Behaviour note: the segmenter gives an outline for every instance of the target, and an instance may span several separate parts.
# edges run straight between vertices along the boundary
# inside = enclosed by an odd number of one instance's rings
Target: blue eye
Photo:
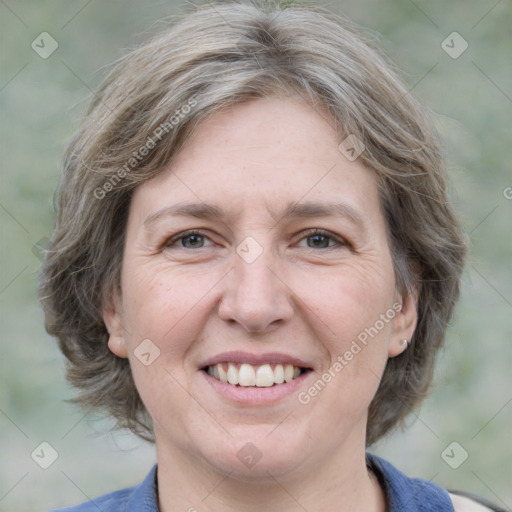
[[[315,235],[307,237],[308,242],[308,247],[315,248],[325,248],[329,247],[329,237],[328,237],[324,235]],[[312,244],[309,244],[310,240]]]
[[[200,246],[201,248],[204,243],[204,237],[201,235],[198,235],[192,234],[181,238],[181,240],[183,247],[188,248],[196,248]]]
[[[316,229],[312,229],[303,234],[299,242],[299,245],[303,240],[307,240],[307,248],[314,249],[327,249],[337,247],[342,247],[347,246],[346,242],[327,231]],[[208,240],[211,244],[211,240],[205,235],[198,231],[187,231],[179,234],[168,240],[165,244],[165,248],[192,249],[198,249],[208,247],[205,244]]]
[[[193,249],[203,248],[206,240],[209,240],[209,238],[199,232],[195,231],[189,231],[178,235],[166,242],[165,247],[169,248],[177,245],[177,242],[181,241],[180,247],[179,245],[178,248]]]
[[[327,249],[337,245],[338,246],[344,246],[347,244],[341,240],[328,232],[323,230],[318,229],[314,229],[307,232],[301,240],[307,240],[307,247],[315,249]]]

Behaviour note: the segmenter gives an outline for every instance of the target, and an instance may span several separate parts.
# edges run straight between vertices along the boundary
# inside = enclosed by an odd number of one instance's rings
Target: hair
[[[365,145],[360,159],[375,176],[387,225],[397,288],[403,295],[418,292],[418,323],[407,351],[389,359],[377,392],[369,408],[366,442],[370,445],[394,429],[427,394],[432,378],[434,362],[459,295],[460,278],[467,249],[465,236],[449,202],[441,144],[424,107],[412,96],[381,51],[377,40],[350,21],[319,6],[304,3],[253,1],[208,2],[178,16],[172,25],[117,61],[95,95],[79,128],[66,149],[58,194],[56,226],[41,269],[39,295],[45,314],[47,332],[56,337],[67,360],[67,379],[82,391],[75,400],[87,408],[105,411],[116,419],[118,428],[128,428],[144,439],[153,440],[151,421],[135,386],[128,360],[116,356],[107,348],[108,336],[102,313],[113,292],[119,291],[127,215],[134,188],[158,174],[188,141],[201,121],[228,106],[258,98],[300,96],[331,117],[342,141],[351,134]]]

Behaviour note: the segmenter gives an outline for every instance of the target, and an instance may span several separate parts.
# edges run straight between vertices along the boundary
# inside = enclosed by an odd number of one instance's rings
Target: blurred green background
[[[2,38],[0,100],[2,112],[1,127],[0,251],[1,361],[0,441],[1,445],[0,511],[37,511],[77,503],[109,491],[140,482],[155,460],[154,448],[125,433],[109,433],[109,421],[84,412],[64,402],[75,394],[64,381],[62,358],[53,340],[44,333],[42,314],[34,298],[41,249],[53,228],[52,196],[59,180],[59,164],[64,146],[76,128],[91,93],[105,74],[105,66],[162,27],[161,19],[182,10],[183,2],[74,0],[58,1],[4,0],[0,2],[0,31]],[[440,357],[434,390],[405,433],[398,432],[373,449],[410,475],[429,479],[450,489],[464,489],[485,496],[504,507],[512,507],[512,452],[510,427],[512,416],[512,312],[511,245],[512,221],[511,125],[512,103],[512,6],[509,0],[450,1],[362,0],[330,2],[330,8],[381,34],[382,45],[401,70],[413,92],[432,109],[445,143],[453,185],[453,196],[471,239],[472,257],[465,271],[461,302],[448,333],[446,347]],[[45,440],[58,452],[58,459],[47,469],[41,469],[30,455]],[[57,50],[44,60],[30,45],[43,32],[48,32],[58,44]],[[455,30],[470,46],[455,60],[440,45]],[[440,455],[453,442],[457,442],[454,453],[459,460],[466,451],[469,457],[455,470]]]

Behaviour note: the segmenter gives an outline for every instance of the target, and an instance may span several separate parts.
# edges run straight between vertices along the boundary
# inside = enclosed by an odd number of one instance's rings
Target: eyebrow
[[[362,215],[353,207],[344,203],[293,202],[288,204],[282,214],[273,218],[279,217],[277,223],[285,219],[303,219],[329,216],[346,218],[362,230],[365,231],[366,225]],[[181,203],[176,205],[165,207],[150,214],[144,221],[144,226],[149,229],[153,225],[162,218],[171,217],[191,217],[209,220],[219,220],[227,223],[228,219],[228,214],[220,206],[199,202],[197,203]]]

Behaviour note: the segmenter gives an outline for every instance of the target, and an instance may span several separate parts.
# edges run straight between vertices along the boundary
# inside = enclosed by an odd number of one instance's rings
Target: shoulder
[[[136,486],[116,491],[94,499],[77,506],[50,511],[52,512],[139,512],[143,510],[149,512],[158,512],[157,483],[157,467],[155,464],[142,483]]]
[[[502,509],[493,507],[489,504],[488,506],[482,502],[481,504],[477,498],[472,496],[471,497],[456,493],[450,492],[449,495],[453,505],[454,512],[501,512]]]
[[[434,483],[420,478],[410,478],[387,461],[367,452],[367,463],[372,471],[376,474],[385,492],[390,512],[406,511],[411,512],[505,512],[505,510],[496,506],[484,499],[466,492],[456,491],[448,491]]]
[[[133,493],[133,488],[129,488],[113,492],[94,499],[76,506],[50,511],[51,512],[98,512],[99,509],[103,512],[125,511],[126,510],[127,503]]]
[[[389,512],[454,512],[452,502],[447,491],[434,483],[423,479],[408,477],[389,462],[372,454],[367,454],[367,463],[372,471],[378,478],[385,493]]]

